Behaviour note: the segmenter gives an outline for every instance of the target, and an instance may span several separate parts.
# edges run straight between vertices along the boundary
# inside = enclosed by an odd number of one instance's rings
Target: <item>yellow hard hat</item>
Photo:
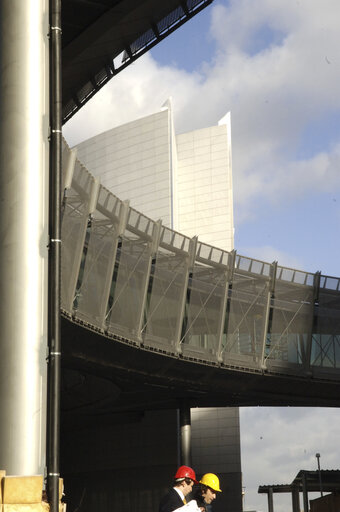
[[[220,486],[219,479],[216,474],[210,473],[208,473],[203,475],[199,483],[200,483],[212,489],[213,491],[222,492],[219,486]]]

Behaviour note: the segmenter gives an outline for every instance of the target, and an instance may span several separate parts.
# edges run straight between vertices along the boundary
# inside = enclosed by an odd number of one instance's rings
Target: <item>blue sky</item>
[[[231,111],[232,129],[235,238],[235,248],[241,254],[312,272],[320,270],[327,275],[340,276],[340,32],[339,27],[340,5],[337,0],[216,0],[213,4],[115,78],[66,125],[64,134],[71,145],[112,127],[157,111],[168,97],[172,96],[176,129],[178,133],[215,124],[226,112]],[[256,493],[259,484],[290,482],[302,466],[310,470],[316,468],[315,453],[320,451],[323,468],[334,469],[340,466],[340,430],[329,426],[340,422],[339,411],[324,409],[273,409],[246,408],[241,411],[243,468],[247,509],[266,510],[266,499]],[[286,511],[291,498],[279,497],[276,512]],[[259,446],[260,437],[267,440]]]
[[[313,272],[320,270],[327,275],[339,275],[340,165],[340,96],[337,89],[340,78],[339,31],[334,19],[340,8],[335,0],[329,0],[322,5],[316,0],[287,1],[249,0],[228,1],[217,0],[203,11],[113,80],[66,126],[65,133],[75,142],[111,127],[158,110],[168,96],[173,96],[176,131],[181,132],[215,124],[228,110],[232,113],[233,170],[235,213],[235,247],[239,253]],[[98,119],[98,111],[101,107],[108,115]]]

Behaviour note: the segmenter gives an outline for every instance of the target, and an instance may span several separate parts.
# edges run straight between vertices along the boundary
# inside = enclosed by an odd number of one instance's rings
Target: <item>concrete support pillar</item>
[[[48,243],[47,216],[48,186],[48,130],[49,118],[48,97],[49,93],[48,66],[48,0],[1,0],[0,5],[0,295],[1,299],[0,316],[0,403],[1,417],[0,440],[0,466],[10,474],[18,475],[43,473],[45,468],[47,309],[47,247]]]
[[[269,487],[268,492],[268,512],[274,512],[273,499],[273,491],[272,487]]]
[[[180,418],[180,449],[181,455],[180,459],[181,461],[181,465],[186,465],[191,467],[191,415],[190,408],[185,401],[180,406],[179,414]]]

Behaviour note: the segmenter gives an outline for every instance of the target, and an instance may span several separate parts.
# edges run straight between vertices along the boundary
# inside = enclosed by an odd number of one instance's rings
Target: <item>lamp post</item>
[[[318,471],[319,481],[320,491],[321,497],[323,497],[322,484],[321,478],[320,461],[320,454],[318,453],[316,453],[317,462],[318,466]]]

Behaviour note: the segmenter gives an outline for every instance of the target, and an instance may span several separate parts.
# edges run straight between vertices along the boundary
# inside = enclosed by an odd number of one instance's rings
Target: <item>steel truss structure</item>
[[[65,197],[63,207],[62,237],[62,308],[66,315],[91,326],[105,335],[119,335],[139,346],[172,354],[180,354],[186,358],[255,370],[310,377],[340,378],[340,279],[296,270],[238,255],[235,251],[230,253],[182,235],[143,215],[115,196],[97,182],[65,144],[63,159]]]

